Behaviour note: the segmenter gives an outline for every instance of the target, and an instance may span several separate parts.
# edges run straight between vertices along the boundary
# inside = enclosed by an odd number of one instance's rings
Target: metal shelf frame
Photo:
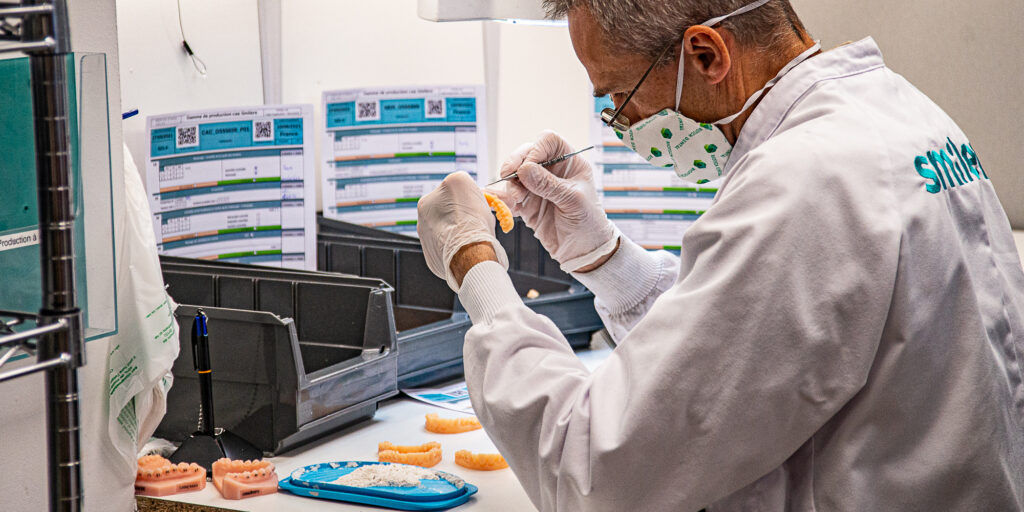
[[[82,477],[80,455],[80,416],[77,369],[85,365],[84,330],[75,287],[75,251],[73,240],[74,213],[70,137],[66,58],[70,51],[70,33],[65,0],[23,0],[17,3],[0,1],[0,42],[0,49],[0,53],[22,52],[28,55],[30,64],[36,157],[42,286],[42,304],[38,313],[0,311],[0,370],[18,351],[37,356],[35,364],[0,373],[0,382],[44,372],[47,432],[49,509],[53,511],[78,511],[82,509]],[[13,327],[31,320],[37,327],[15,332]]]

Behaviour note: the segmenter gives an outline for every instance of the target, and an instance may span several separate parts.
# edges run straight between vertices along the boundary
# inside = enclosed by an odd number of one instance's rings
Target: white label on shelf
[[[27,231],[4,235],[0,235],[0,252],[13,249],[35,245],[39,244],[39,231],[36,229]]]

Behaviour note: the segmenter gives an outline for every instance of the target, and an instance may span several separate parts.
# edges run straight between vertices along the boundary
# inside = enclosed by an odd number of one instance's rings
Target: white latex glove
[[[446,280],[453,291],[458,292],[460,287],[451,272],[450,264],[456,253],[464,246],[480,242],[490,242],[500,263],[507,269],[509,265],[506,253],[495,237],[495,218],[486,202],[482,191],[474,180],[465,172],[457,172],[448,176],[439,187],[421,198],[418,203],[418,220],[417,229],[428,267],[437,276]]]
[[[565,272],[572,272],[596,262],[613,251],[618,241],[619,233],[608,219],[599,203],[591,164],[582,157],[576,156],[547,168],[536,165],[574,151],[566,141],[552,131],[542,133],[535,143],[522,145],[501,167],[501,178],[517,171],[518,179],[507,180],[504,190],[496,189],[495,194],[505,201],[515,215],[519,216],[535,231],[535,235]]]

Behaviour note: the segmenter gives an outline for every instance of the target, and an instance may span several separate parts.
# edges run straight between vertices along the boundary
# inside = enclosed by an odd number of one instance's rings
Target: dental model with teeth
[[[194,463],[185,463],[173,464],[166,458],[156,455],[148,455],[138,459],[137,479],[135,485],[135,494],[158,497],[185,492],[190,492],[204,489],[206,484],[206,470]]]
[[[233,460],[222,458],[212,464],[212,476],[214,485],[226,499],[239,499],[268,494],[277,492],[278,486],[278,478],[273,464],[267,461],[257,460]]]

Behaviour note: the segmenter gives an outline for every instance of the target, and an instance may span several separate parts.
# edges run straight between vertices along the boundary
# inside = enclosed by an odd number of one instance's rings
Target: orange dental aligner
[[[206,484],[206,470],[195,463],[183,463],[173,464],[167,459],[158,455],[148,455],[138,459],[137,477],[134,488],[137,495],[153,496],[157,497],[186,492],[198,491],[204,489]]]
[[[419,453],[428,452],[435,449],[441,449],[441,445],[439,442],[433,441],[419,445],[415,445],[411,446],[407,445],[395,445],[386,441],[378,443],[378,453],[384,451],[395,451],[399,453]]]
[[[484,195],[488,205],[495,210],[495,213],[501,228],[504,233],[508,233],[514,228],[514,218],[508,206],[498,197],[488,192],[484,191]]]
[[[436,413],[426,414],[426,418],[425,429],[431,432],[442,434],[451,434],[467,432],[477,430],[483,427],[475,416],[458,418],[440,418]]]
[[[274,465],[268,461],[258,460],[233,460],[226,458],[221,458],[212,464],[212,478],[215,486],[224,498],[234,500],[275,493],[278,488],[278,480]]]
[[[459,465],[470,469],[488,471],[503,469],[509,467],[504,458],[499,454],[475,454],[467,450],[460,450],[455,453],[455,462]]]
[[[378,444],[378,460],[381,462],[387,462],[414,465],[422,467],[432,467],[438,464],[442,458],[442,453],[441,444],[437,442],[430,442],[417,446],[407,446],[395,445],[386,441]]]

